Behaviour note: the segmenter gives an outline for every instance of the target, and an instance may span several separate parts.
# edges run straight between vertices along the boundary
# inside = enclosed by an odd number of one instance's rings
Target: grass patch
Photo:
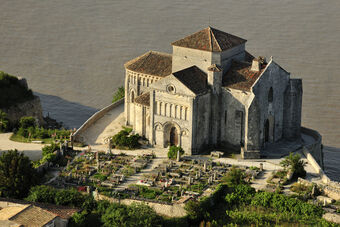
[[[12,134],[10,138],[10,140],[17,142],[28,143],[32,143],[32,141],[42,141],[43,144],[50,144],[55,141],[54,140],[53,138],[37,139],[33,139],[27,138],[17,134]]]

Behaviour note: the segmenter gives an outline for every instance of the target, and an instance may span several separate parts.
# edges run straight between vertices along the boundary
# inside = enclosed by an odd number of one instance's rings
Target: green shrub
[[[123,98],[124,98],[125,94],[125,90],[123,86],[122,86],[120,87],[119,87],[115,93],[113,95],[112,103],[113,103]]]
[[[260,206],[268,208],[273,208],[278,211],[281,212],[290,212],[299,215],[315,217],[321,217],[324,211],[321,207],[310,204],[297,199],[286,196],[282,194],[267,192],[257,192],[251,201],[251,205],[256,206]]]
[[[248,185],[242,184],[238,184],[233,188],[233,192],[226,195],[225,199],[227,203],[229,206],[233,206],[241,204],[250,204],[251,201],[255,193],[255,189],[251,187]]]
[[[176,159],[177,157],[177,153],[179,150],[181,157],[184,153],[184,150],[179,146],[173,146],[175,145],[169,147],[168,156],[169,159]]]
[[[20,128],[27,129],[31,127],[35,128],[33,127],[35,127],[36,120],[35,118],[31,116],[26,116],[28,117],[21,117],[19,123]]]
[[[293,155],[293,153],[290,153],[290,155],[285,157],[285,159],[280,162],[280,165],[286,169],[287,170],[291,170],[293,173],[293,178],[303,177],[303,179],[306,175],[306,170],[305,172],[304,167],[306,164],[302,159],[301,161],[301,156],[298,154]]]
[[[235,166],[232,166],[232,167],[222,179],[222,182],[224,182],[231,186],[241,184],[246,184],[245,179],[244,181],[245,177],[244,171],[240,169]]]
[[[138,141],[140,138],[140,136],[138,134],[134,135],[130,135],[132,129],[128,128],[125,128],[111,138],[111,142],[113,146],[119,149],[134,149],[139,147],[140,145]]]
[[[0,133],[5,132],[9,129],[9,121],[7,117],[7,114],[0,109]]]

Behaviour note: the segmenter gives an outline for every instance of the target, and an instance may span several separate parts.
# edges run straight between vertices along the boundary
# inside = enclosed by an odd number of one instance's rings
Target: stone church
[[[125,111],[126,125],[133,126],[134,132],[146,137],[153,146],[163,148],[173,145],[181,146],[187,154],[197,154],[204,149],[219,148],[223,147],[241,150],[242,158],[259,158],[261,150],[265,149],[269,143],[274,143],[282,139],[295,140],[300,138],[302,96],[302,79],[291,79],[289,73],[270,58],[268,62],[263,56],[255,58],[245,50],[246,40],[211,27],[209,27],[172,43],[173,50],[171,54],[150,51],[126,63],[125,94]]]

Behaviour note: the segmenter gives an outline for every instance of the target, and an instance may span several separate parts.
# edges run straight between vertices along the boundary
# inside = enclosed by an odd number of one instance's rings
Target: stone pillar
[[[181,161],[180,160],[180,151],[178,149],[177,154],[177,162]]]
[[[263,163],[260,163],[260,171],[263,171]]]

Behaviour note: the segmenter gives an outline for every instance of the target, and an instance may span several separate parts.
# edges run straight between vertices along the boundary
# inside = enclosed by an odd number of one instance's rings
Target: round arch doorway
[[[176,127],[171,127],[170,132],[170,143],[171,147],[172,145],[177,146],[178,144],[178,133]]]

